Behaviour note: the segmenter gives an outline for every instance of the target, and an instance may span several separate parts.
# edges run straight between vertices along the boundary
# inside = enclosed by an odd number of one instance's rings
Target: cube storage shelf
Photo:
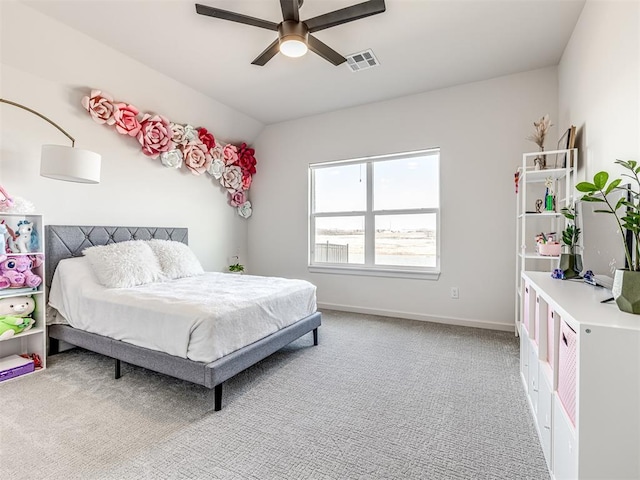
[[[621,312],[615,303],[600,303],[611,295],[608,290],[576,281],[552,279],[548,272],[526,272],[522,274],[522,321],[519,325],[521,378],[551,476],[556,480],[573,479],[640,479],[640,316]]]
[[[46,321],[45,317],[46,307],[46,302],[44,286],[45,282],[45,267],[43,262],[40,266],[33,268],[32,272],[42,277],[42,283],[35,289],[26,287],[20,288],[10,288],[0,289],[0,299],[7,298],[13,298],[21,296],[31,296],[35,303],[35,309],[31,316],[36,321],[31,329],[0,341],[0,360],[14,355],[29,354],[37,354],[41,359],[42,367],[31,372],[36,373],[46,368]],[[35,214],[21,214],[0,212],[0,220],[16,232],[18,227],[18,222],[26,220],[33,223],[33,227],[39,237],[39,247],[37,251],[17,254],[8,252],[7,255],[40,255],[44,260],[44,246],[45,242],[43,216]],[[21,378],[17,376],[7,382]]]

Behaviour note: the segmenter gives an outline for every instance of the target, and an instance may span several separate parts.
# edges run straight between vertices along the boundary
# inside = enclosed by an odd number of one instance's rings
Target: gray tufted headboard
[[[188,244],[188,228],[152,227],[97,226],[46,225],[45,230],[46,245],[45,250],[46,286],[50,287],[54,272],[60,260],[71,257],[82,256],[82,251],[86,248],[97,245],[102,245],[131,240],[163,239],[176,241]]]

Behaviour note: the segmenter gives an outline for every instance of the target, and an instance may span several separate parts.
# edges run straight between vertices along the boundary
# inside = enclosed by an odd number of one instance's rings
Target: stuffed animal
[[[16,334],[29,330],[36,321],[28,316],[35,310],[35,303],[32,297],[28,296],[19,296],[0,299],[0,340],[4,340],[10,338]]]
[[[37,243],[36,236],[34,239],[34,231],[32,222],[25,220],[18,221],[18,225],[14,238],[9,237],[9,242],[12,253],[28,253],[35,250],[32,248],[35,246],[37,251],[37,245],[34,245],[34,242]]]
[[[29,256],[21,256],[8,256],[5,261],[0,262],[0,284],[4,283],[2,279],[9,280],[9,288],[17,288],[26,287],[35,288],[39,286],[42,281],[41,277],[35,274],[31,270],[33,267],[33,259]]]

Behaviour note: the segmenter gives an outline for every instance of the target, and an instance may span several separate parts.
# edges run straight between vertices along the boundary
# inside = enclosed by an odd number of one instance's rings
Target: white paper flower
[[[164,166],[177,169],[182,166],[183,158],[183,154],[181,150],[177,149],[162,153],[161,152],[160,157],[161,161]]]
[[[225,165],[223,160],[219,159],[214,159],[211,163],[208,170],[208,173],[218,180],[220,179],[225,169]]]
[[[252,215],[252,211],[251,202],[247,201],[238,207],[237,206],[237,211],[240,216],[246,219],[250,217]]]
[[[234,192],[238,191],[242,189],[242,172],[239,166],[227,166],[226,167],[220,179],[221,184],[230,192]]]
[[[191,142],[198,138],[198,132],[193,126],[189,125],[184,125],[173,123],[171,124],[172,136],[172,141],[177,144],[181,145],[185,145],[190,142]]]

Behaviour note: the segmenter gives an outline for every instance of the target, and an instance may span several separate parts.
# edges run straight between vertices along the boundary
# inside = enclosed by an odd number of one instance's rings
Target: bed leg
[[[51,337],[49,337],[49,351],[48,356],[54,355],[59,353],[59,340]]]
[[[313,338],[314,346],[317,346],[318,344],[318,328],[315,328],[313,331]]]
[[[217,385],[214,388],[214,411],[220,411],[222,407],[222,383]]]
[[[119,379],[121,376],[121,362],[119,359],[115,359],[115,376],[114,374],[115,379]]]

